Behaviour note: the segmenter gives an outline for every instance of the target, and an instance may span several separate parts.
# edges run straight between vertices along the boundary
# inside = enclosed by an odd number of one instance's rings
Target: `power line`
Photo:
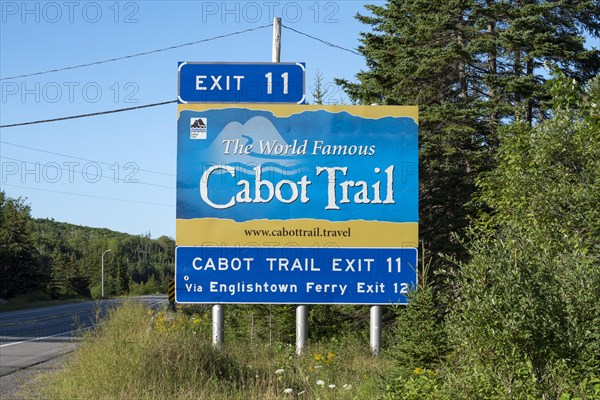
[[[282,24],[282,28],[283,27],[299,34],[320,42],[327,45],[328,46],[340,49],[351,53],[359,56],[363,55],[354,50],[343,47],[324,40],[308,34]]]
[[[154,50],[118,57],[88,63],[65,67],[32,73],[0,78],[0,81],[4,80],[21,78],[50,73],[86,67],[96,65],[128,59],[175,49],[188,46],[195,45],[201,43],[229,37],[242,34],[272,26],[272,24],[268,24],[257,27],[216,36],[195,41]]]
[[[104,179],[116,180],[115,184],[119,182],[127,183],[138,184],[163,188],[170,189],[175,189],[174,187],[156,184],[143,182],[139,181],[139,180],[127,182],[125,179],[121,179],[108,176],[105,176],[101,173],[96,175],[93,177],[98,177]],[[4,159],[29,164],[35,164],[38,162],[35,162],[24,160],[12,158],[10,157],[0,156],[0,159]],[[84,172],[81,170],[69,169],[58,166],[52,166],[55,168],[71,173],[81,173],[83,176]]]
[[[0,125],[0,128],[8,128],[29,125],[37,124],[60,121],[95,116],[108,114],[129,111],[133,110],[153,107],[177,103],[177,100],[173,100],[171,101],[166,101],[162,102],[143,105],[132,107],[118,109],[78,115],[57,118],[44,120],[33,121],[11,124],[4,125]]]
[[[6,128],[45,123],[67,120],[114,113],[129,111],[138,109],[154,107],[168,104],[177,103],[177,100],[169,101],[113,110],[104,111],[100,112],[63,117],[52,119],[33,121],[4,125],[0,125],[0,128]],[[216,38],[226,37],[235,35],[272,26],[272,23],[258,27],[232,33],[226,35],[222,35],[211,38],[179,45],[144,53],[101,61],[98,62],[60,69],[13,77],[0,79],[1,80],[34,75],[68,69],[76,68],[129,58],[152,53],[190,45],[215,39]],[[361,54],[355,51],[332,43],[308,34],[282,24],[283,27],[299,34],[320,42],[332,47],[336,48],[361,56]]]
[[[168,207],[174,207],[174,205],[158,203],[147,202],[132,200],[115,198],[100,196],[68,192],[37,188],[26,186],[10,184],[3,183],[3,186],[17,187],[27,189],[47,192],[61,194],[83,197],[94,198],[98,199],[124,202],[140,204],[159,206]]]
[[[4,141],[0,141],[0,143],[12,146],[26,149],[40,152],[74,159],[79,160],[101,164],[111,166],[115,165],[113,164],[106,162],[84,158],[55,152],[40,149],[22,145],[12,143]],[[175,176],[175,174],[168,173],[149,170],[140,168],[139,171],[155,174],[167,176]]]

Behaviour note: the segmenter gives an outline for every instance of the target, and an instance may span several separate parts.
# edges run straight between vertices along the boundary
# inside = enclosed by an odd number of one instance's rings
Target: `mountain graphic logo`
[[[190,139],[207,139],[207,118],[190,118]]]

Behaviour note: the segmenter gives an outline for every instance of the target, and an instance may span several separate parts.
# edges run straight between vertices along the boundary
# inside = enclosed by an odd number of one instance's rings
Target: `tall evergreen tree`
[[[0,297],[8,297],[29,292],[40,288],[46,276],[41,269],[37,254],[32,239],[32,222],[30,214],[30,207],[21,199],[13,199],[6,196],[4,192],[0,191]]]
[[[585,50],[583,36],[586,31],[597,36],[600,32],[600,4],[595,0],[569,1],[516,0],[510,1],[478,0],[391,0],[382,5],[368,5],[371,15],[357,15],[358,20],[372,28],[372,32],[363,33],[359,50],[365,56],[368,69],[357,74],[358,82],[338,81],[353,100],[365,104],[420,105],[420,216],[421,238],[433,254],[441,252],[461,258],[466,256],[452,232],[462,232],[469,222],[469,217],[479,212],[479,206],[473,199],[476,178],[482,172],[491,169],[495,163],[499,127],[507,122],[518,120],[531,124],[546,117],[545,101],[550,98],[542,65],[549,62],[555,64],[569,77],[583,82],[598,73],[600,62],[598,50]]]

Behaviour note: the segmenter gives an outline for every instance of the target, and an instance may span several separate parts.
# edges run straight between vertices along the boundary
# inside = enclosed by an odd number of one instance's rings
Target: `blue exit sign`
[[[178,102],[183,104],[188,103],[287,103],[301,104],[305,103],[305,63],[213,63],[179,62]]]
[[[417,248],[342,248],[336,247],[304,248],[262,247],[195,247],[179,246],[176,250],[176,303],[241,304],[364,304],[376,305],[407,304],[409,291],[417,287]]]

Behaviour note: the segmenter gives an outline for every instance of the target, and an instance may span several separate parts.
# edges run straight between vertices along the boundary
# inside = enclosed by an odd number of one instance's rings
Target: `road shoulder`
[[[40,392],[39,388],[44,385],[49,374],[61,369],[68,356],[58,357],[50,360],[10,374],[0,377],[0,399],[5,400],[49,400]]]

